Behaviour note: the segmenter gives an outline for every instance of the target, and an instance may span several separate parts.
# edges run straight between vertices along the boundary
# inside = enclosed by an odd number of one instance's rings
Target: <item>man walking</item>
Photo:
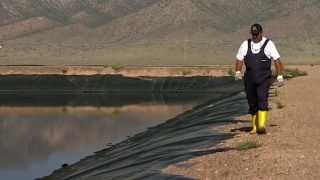
[[[244,76],[244,82],[249,108],[249,112],[252,116],[252,129],[249,133],[266,133],[266,125],[268,117],[268,95],[271,82],[272,71],[271,70],[272,60],[274,63],[277,75],[277,81],[281,83],[284,81],[283,75],[282,74],[283,70],[283,66],[280,60],[280,55],[273,42],[267,38],[263,36],[263,30],[261,24],[253,24],[250,29],[250,31],[252,38],[247,40],[242,43],[236,56],[235,71],[236,71],[235,76],[236,80],[242,79],[241,71],[244,62],[246,69]]]

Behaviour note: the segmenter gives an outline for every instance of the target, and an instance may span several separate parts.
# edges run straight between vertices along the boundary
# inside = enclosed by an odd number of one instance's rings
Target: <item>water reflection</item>
[[[179,77],[150,78],[146,77],[134,78],[127,78],[120,76],[75,76],[43,75],[39,76],[9,75],[0,77],[0,179],[30,179],[47,175],[65,163],[74,163],[100,149],[104,149],[111,143],[126,144],[127,138],[141,132],[149,133],[154,131],[145,131],[146,129],[160,124],[193,107],[208,100],[224,98],[243,87],[228,77],[215,78],[209,77],[191,77],[187,78]],[[186,123],[179,120],[180,125],[176,126],[170,123],[172,127],[167,130],[180,127]],[[151,139],[141,140],[137,146],[144,146],[144,143]],[[132,152],[137,145],[129,146],[128,152]],[[169,136],[175,137],[175,134],[168,133]],[[125,160],[119,163],[129,164]],[[150,156],[159,156],[156,153]],[[194,132],[190,128],[188,132]],[[209,142],[200,141],[206,144]],[[139,158],[133,155],[132,158]],[[188,137],[183,135],[180,137]]]
[[[54,95],[8,94],[0,96],[0,175],[1,179],[30,179],[46,175],[59,167],[64,163],[73,163],[99,149],[103,149],[110,143],[116,143],[145,130],[149,127],[159,124],[212,97],[212,94],[150,94],[106,94],[102,95],[92,94],[71,95],[66,94]],[[217,94],[214,96],[219,96],[222,94]]]

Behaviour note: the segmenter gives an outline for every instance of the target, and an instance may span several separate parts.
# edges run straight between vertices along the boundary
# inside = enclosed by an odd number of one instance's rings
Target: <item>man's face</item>
[[[252,39],[254,42],[258,42],[262,40],[262,32],[257,32],[253,31],[251,32],[252,38]]]

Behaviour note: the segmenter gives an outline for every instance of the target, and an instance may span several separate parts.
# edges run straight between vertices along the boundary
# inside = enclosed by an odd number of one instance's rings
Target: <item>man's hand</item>
[[[242,80],[242,76],[241,71],[237,71],[236,70],[235,75],[234,77],[236,81],[238,80]]]
[[[277,80],[279,83],[283,83],[284,82],[284,78],[283,75],[279,75],[277,76]]]
[[[278,75],[276,79],[277,79],[277,86],[280,87],[284,85],[284,79],[283,75]]]

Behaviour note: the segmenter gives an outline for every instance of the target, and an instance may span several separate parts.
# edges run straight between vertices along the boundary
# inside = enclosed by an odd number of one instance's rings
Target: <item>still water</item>
[[[72,94],[50,95],[14,94],[10,94],[0,95],[0,179],[9,180],[28,179],[32,179],[50,174],[54,170],[61,167],[64,163],[71,164],[91,154],[95,151],[124,140],[155,125],[160,124],[173,117],[209,99],[214,95],[205,93],[197,94],[143,94],[88,94],[76,95]]]

